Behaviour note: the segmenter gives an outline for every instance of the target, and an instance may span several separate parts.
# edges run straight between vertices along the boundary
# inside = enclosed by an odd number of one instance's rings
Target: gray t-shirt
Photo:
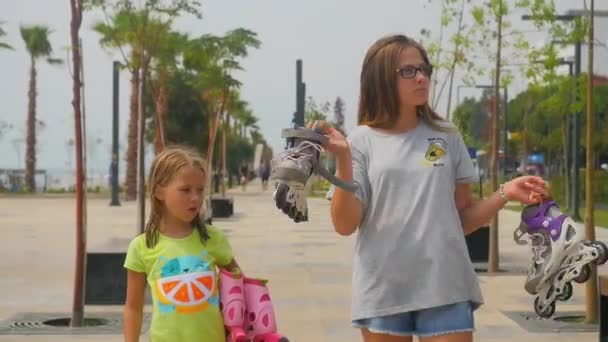
[[[353,158],[353,178],[360,184],[355,196],[363,203],[363,219],[358,230],[353,267],[352,319],[369,318],[449,304],[461,301],[473,301],[475,309],[484,302],[473,266],[469,257],[462,226],[455,203],[454,196],[456,183],[476,181],[477,175],[461,135],[456,131],[447,133],[434,130],[420,120],[416,128],[401,134],[387,134],[366,126],[357,126],[349,135]]]

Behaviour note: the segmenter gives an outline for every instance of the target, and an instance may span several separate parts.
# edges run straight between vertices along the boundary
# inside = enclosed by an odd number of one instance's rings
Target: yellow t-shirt
[[[201,241],[199,232],[195,228],[190,236],[179,239],[171,238],[161,234],[155,247],[147,248],[145,240],[145,234],[139,235],[130,243],[124,265],[129,270],[146,273],[147,281],[153,300],[153,313],[150,331],[150,337],[152,342],[203,342],[225,342],[226,338],[219,305],[218,279],[216,265],[226,265],[233,259],[232,249],[221,230],[213,226],[206,226],[210,237],[204,245]]]

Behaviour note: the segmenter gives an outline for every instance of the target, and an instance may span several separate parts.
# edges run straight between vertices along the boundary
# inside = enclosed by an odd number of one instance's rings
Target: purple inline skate
[[[519,244],[531,244],[532,260],[524,287],[528,293],[536,296],[534,303],[534,308],[537,315],[544,318],[549,318],[554,314],[556,300],[566,301],[571,298],[573,291],[571,280],[582,284],[590,278],[590,263],[603,264],[608,260],[608,250],[605,244],[599,241],[592,241],[584,240],[585,235],[584,228],[562,212],[554,201],[549,201],[539,204],[526,206],[522,213],[522,221],[519,227],[514,231],[514,240]]]

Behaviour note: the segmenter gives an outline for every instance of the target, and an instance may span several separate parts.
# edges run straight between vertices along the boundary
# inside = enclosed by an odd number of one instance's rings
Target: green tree
[[[36,115],[37,73],[36,64],[41,58],[45,58],[49,64],[59,64],[63,61],[52,57],[52,47],[49,41],[50,29],[45,26],[22,26],[20,30],[23,41],[30,57],[30,71],[28,95],[28,112],[26,125],[27,129],[26,138],[26,168],[25,181],[28,191],[35,191],[36,187],[35,182],[36,158],[36,130],[37,122]]]
[[[436,108],[447,85],[448,89],[446,116],[449,119],[452,113],[451,106],[454,78],[456,72],[459,67],[465,68],[465,80],[470,76],[468,76],[473,70],[475,65],[472,60],[467,58],[471,51],[472,45],[471,36],[472,38],[471,26],[467,24],[467,12],[470,1],[464,0],[441,0],[441,10],[439,30],[439,36],[437,41],[431,39],[432,33],[430,29],[421,29],[422,38],[428,41],[426,48],[430,58],[435,68],[432,78],[432,96],[430,102],[433,108]],[[454,31],[453,35],[444,41],[445,32]],[[440,84],[439,90],[436,88]]]
[[[146,0],[138,6],[131,0],[112,2],[105,0],[88,0],[89,7],[102,9],[106,21],[96,23],[93,29],[101,35],[100,44],[104,47],[120,51],[124,64],[131,74],[131,88],[130,111],[126,160],[127,162],[125,195],[127,200],[134,200],[137,193],[138,128],[139,108],[139,92],[140,82],[146,84],[145,78],[149,73],[150,63],[159,51],[162,39],[170,29],[173,19],[185,13],[190,13],[200,19],[201,15],[198,9],[200,5],[199,1],[176,0]],[[128,54],[124,49],[129,49]]]
[[[345,106],[344,101],[340,98],[342,97],[337,97],[334,103],[333,112],[333,123],[336,129],[340,130],[344,135],[345,130],[344,126],[345,122]]]
[[[8,49],[13,50],[12,46],[5,42],[1,41],[0,42],[0,49]],[[3,30],[1,26],[0,27],[0,38],[6,36],[6,32]],[[1,25],[5,22],[0,22],[0,26]]]
[[[173,31],[169,31],[166,25],[164,30],[159,31],[158,46],[157,52],[152,60],[151,69],[149,80],[150,89],[153,96],[154,106],[154,129],[155,135],[154,140],[155,152],[158,153],[162,151],[166,145],[165,136],[165,128],[166,116],[168,112],[168,104],[167,81],[170,74],[176,71],[179,66],[178,61],[182,55],[187,43],[188,38],[186,35]]]
[[[313,98],[309,96],[306,102],[305,115],[305,120],[306,124],[310,124],[316,120],[323,121],[327,121],[330,111],[331,106],[329,102],[325,102],[318,105]]]
[[[489,126],[490,120],[487,105],[490,95],[489,91],[484,91],[481,99],[477,100],[474,98],[465,98],[454,111],[453,121],[460,131],[467,146],[482,149],[487,149],[489,144],[488,142]]]
[[[215,147],[215,140],[218,129],[221,125],[223,130],[228,127],[220,124],[227,108],[231,92],[239,88],[241,84],[238,80],[232,77],[232,73],[242,69],[238,60],[247,57],[250,49],[259,47],[260,43],[255,32],[243,28],[239,28],[229,32],[221,37],[207,34],[190,41],[184,55],[184,65],[195,75],[193,79],[195,87],[200,89],[201,98],[209,105],[213,114],[209,119],[209,130],[207,152],[207,165],[213,165],[213,158]]]

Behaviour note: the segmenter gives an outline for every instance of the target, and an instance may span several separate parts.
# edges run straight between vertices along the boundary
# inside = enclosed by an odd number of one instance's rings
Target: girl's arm
[[[226,265],[222,265],[219,267],[229,272],[232,272],[240,268],[238,264],[234,258]]]
[[[524,204],[529,204],[538,203],[542,198],[547,196],[547,192],[544,181],[540,177],[530,176],[522,176],[514,179],[504,184],[501,197],[500,190],[494,193],[489,197],[473,204],[470,184],[456,184],[455,197],[456,206],[458,210],[465,235],[468,235],[489,222],[504,206],[509,200],[518,201]]]
[[[146,281],[146,274],[129,270],[127,270],[128,276],[126,302],[124,310],[124,330],[125,342],[137,342],[141,333],[142,320],[143,316],[144,296]]]

